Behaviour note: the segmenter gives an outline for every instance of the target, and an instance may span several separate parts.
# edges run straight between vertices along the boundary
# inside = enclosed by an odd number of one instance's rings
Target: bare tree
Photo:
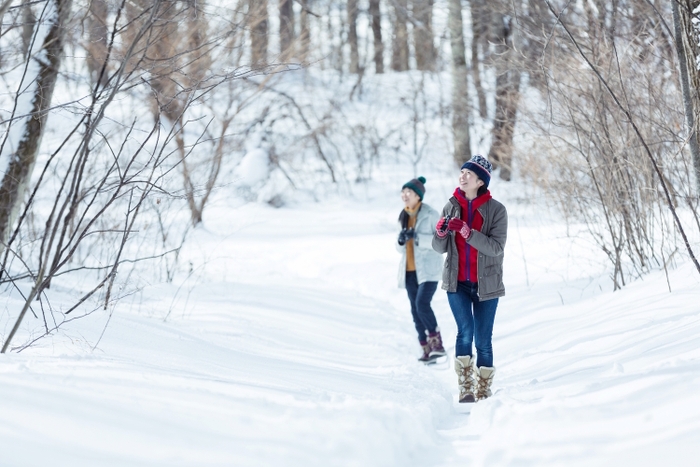
[[[349,73],[359,73],[359,51],[358,46],[357,23],[359,11],[358,10],[358,0],[347,0],[347,11],[348,33],[348,42],[350,46],[350,54]]]
[[[293,0],[279,0],[279,26],[280,48],[281,60],[285,61],[294,55],[294,50],[295,28],[294,24],[295,22],[293,4]]]
[[[344,70],[345,63],[344,46],[346,42],[346,24],[343,13],[344,9],[340,9],[334,1],[327,2],[326,21],[326,27],[327,41],[330,46],[329,57],[333,68],[342,74]]]
[[[463,32],[462,6],[460,0],[449,0],[449,15],[448,24],[452,57],[452,79],[453,83],[452,96],[453,119],[452,123],[454,147],[453,158],[458,167],[471,157],[470,138],[469,126],[470,122],[469,113],[470,109],[468,87],[468,72],[466,62]]]
[[[41,104],[41,113],[28,114],[45,127],[47,113],[59,112],[68,117],[53,135],[48,156],[41,159],[42,166],[24,191],[23,200],[3,246],[1,283],[14,284],[19,281],[31,281],[31,293],[22,295],[23,303],[9,334],[3,337],[2,352],[24,348],[34,342],[34,337],[17,347],[10,347],[26,315],[32,314],[43,322],[44,336],[52,333],[64,323],[114,304],[121,296],[115,278],[128,265],[174,253],[181,247],[188,228],[180,228],[173,236],[181,239],[168,251],[174,240],[158,239],[153,234],[154,225],[166,226],[169,214],[161,211],[161,198],[167,198],[180,211],[191,203],[187,187],[183,190],[177,170],[190,171],[189,180],[196,193],[196,206],[201,212],[228,151],[230,124],[246,103],[236,102],[237,89],[228,88],[229,102],[213,99],[210,108],[203,104],[208,96],[217,93],[220,86],[250,75],[250,67],[235,66],[230,51],[241,49],[243,25],[234,26],[237,39],[231,43],[231,21],[222,20],[214,32],[204,3],[198,2],[197,9],[161,0],[145,2],[141,5],[124,1],[116,6],[101,70],[112,68],[103,85],[86,86],[86,77],[77,78],[74,87],[88,92],[79,98],[86,106],[50,105],[51,94],[16,96],[17,110],[29,102]],[[54,29],[67,31],[67,10],[52,11],[52,6],[70,7],[65,2],[47,2],[43,17],[52,27],[38,28],[26,69],[35,68],[36,83],[47,83],[40,63],[59,73],[61,40]],[[93,273],[97,281],[82,291],[73,306],[57,311],[46,302],[52,283],[77,275],[81,284]],[[204,168],[206,183],[198,183],[193,174],[191,158],[202,145],[211,156]],[[127,121],[115,121],[114,104],[134,99]],[[6,135],[3,151],[17,146],[12,127]],[[8,121],[25,133],[19,113]],[[153,107],[139,105],[148,94],[153,96]],[[215,122],[211,115],[223,105],[225,110]],[[98,307],[85,310],[89,300],[98,300]],[[150,208],[151,219],[135,223]],[[60,79],[75,79],[68,73]],[[45,38],[38,35],[42,29],[47,33]],[[50,87],[36,87],[45,93]],[[181,118],[190,113],[192,120]]]
[[[392,53],[391,66],[392,70],[401,72],[409,70],[409,56],[408,33],[407,20],[408,22],[408,0],[392,0],[393,9],[394,13],[393,17],[394,23],[392,43]]]
[[[28,54],[32,39],[36,18],[32,7],[33,3],[31,0],[22,0],[22,51],[25,56]]]
[[[516,29],[512,27],[512,20],[499,13],[494,13],[494,55],[496,75],[496,110],[493,123],[491,147],[489,151],[489,159],[494,163],[494,167],[500,167],[500,178],[507,181],[511,179],[513,161],[513,139],[520,93],[520,69],[517,58],[514,52],[513,39]]]
[[[250,29],[251,45],[251,61],[254,66],[267,65],[268,41],[268,0],[248,0],[248,6],[247,21]]]
[[[436,52],[433,42],[434,38],[432,24],[434,0],[412,0],[413,28],[413,36],[416,64],[417,69],[424,71],[433,71],[435,66],[436,56]]]
[[[683,118],[682,105],[673,74],[675,67],[668,27],[663,21],[648,23],[643,32],[649,36],[639,41],[639,19],[650,3],[633,1],[621,8],[616,4],[593,2],[578,5],[567,4],[558,12],[550,0],[545,0],[550,20],[521,22],[519,32],[527,35],[529,49],[539,48],[542,52],[537,62],[543,79],[534,81],[544,85],[546,107],[532,116],[527,124],[543,137],[532,143],[532,153],[522,168],[544,188],[548,198],[556,200],[564,213],[585,229],[609,260],[612,267],[611,278],[616,289],[656,267],[665,268],[678,249],[684,247],[699,272],[700,268],[678,213],[679,201],[686,201],[693,212],[697,207],[688,194],[682,194],[688,181],[687,162],[681,149],[687,142],[680,134]],[[655,3],[663,8],[658,17],[670,13],[671,5]],[[534,15],[516,11],[513,17],[530,18]],[[542,25],[550,25],[546,34],[542,35]]]
[[[299,58],[302,64],[307,64],[310,51],[310,45],[311,35],[309,23],[309,0],[298,0],[301,6],[300,19],[300,31],[298,40],[299,46]]]
[[[369,13],[371,17],[371,23],[373,35],[374,56],[373,58],[375,65],[375,71],[378,75],[384,72],[384,48],[382,40],[381,15],[380,4],[380,0],[369,0]]]
[[[87,17],[88,41],[84,48],[88,51],[87,61],[87,65],[92,81],[95,82],[101,77],[102,81],[98,84],[104,85],[109,74],[102,72],[102,65],[107,54],[108,40],[108,29],[107,24],[108,6],[105,0],[92,0],[89,5],[90,9]]]
[[[698,140],[700,136],[700,72],[697,66],[697,61],[700,56],[700,48],[698,44],[700,37],[696,26],[698,19],[695,12],[700,5],[700,1],[694,0],[671,0],[675,32],[675,40],[680,70],[680,77],[686,121],[689,133],[688,140],[693,163],[696,191],[700,194],[700,145]]]
[[[471,52],[471,61],[473,81],[476,90],[479,108],[479,114],[481,118],[487,118],[487,112],[486,95],[481,80],[481,73],[482,61],[479,52],[480,47],[484,47],[484,40],[487,36],[489,22],[484,20],[484,13],[486,8],[482,0],[470,0],[472,29]]]
[[[2,182],[0,186],[0,255],[3,252],[32,175],[41,140],[44,134],[47,119],[58,74],[61,64],[66,33],[66,27],[72,4],[72,0],[53,0],[46,3],[39,20],[51,25],[44,35],[36,28],[26,62],[24,79],[18,86],[11,122],[0,147],[0,164],[4,168]]]
[[[148,82],[152,89],[154,98],[151,102],[153,115],[162,115],[175,129],[174,138],[177,145],[187,200],[192,216],[194,226],[201,222],[203,209],[207,197],[196,197],[198,188],[192,178],[192,168],[187,160],[188,151],[185,137],[184,126],[186,121],[185,110],[197,89],[202,83],[211,63],[210,51],[212,46],[207,36],[207,22],[201,10],[207,4],[199,1],[196,7],[186,4],[175,4],[165,1],[157,12],[158,21],[149,29],[149,35],[141,41],[145,51],[132,66],[145,66],[149,72],[150,78]],[[156,7],[150,7],[148,0],[140,0],[141,5],[135,1],[129,5],[128,10],[133,22],[127,32],[135,35],[143,26],[144,17],[142,13]]]

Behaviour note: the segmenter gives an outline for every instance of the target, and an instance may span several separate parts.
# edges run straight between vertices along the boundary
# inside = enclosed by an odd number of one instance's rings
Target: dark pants
[[[479,301],[477,294],[478,284],[470,282],[458,282],[457,292],[447,292],[448,300],[458,328],[456,343],[455,356],[472,356],[472,341],[474,341],[477,352],[477,366],[493,367],[492,332],[499,298],[483,301]]]
[[[437,288],[437,282],[425,282],[418,285],[417,275],[415,271],[406,271],[406,288],[411,307],[411,311],[416,330],[418,334],[418,338],[420,342],[427,342],[426,331],[430,333],[435,333],[437,329],[437,323],[435,315],[431,307],[430,303]]]

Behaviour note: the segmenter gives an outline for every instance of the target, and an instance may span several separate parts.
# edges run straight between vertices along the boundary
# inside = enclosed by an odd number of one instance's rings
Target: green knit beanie
[[[419,197],[422,202],[425,192],[425,186],[426,180],[422,175],[417,178],[411,180],[403,185],[402,189],[409,188],[415,192]]]

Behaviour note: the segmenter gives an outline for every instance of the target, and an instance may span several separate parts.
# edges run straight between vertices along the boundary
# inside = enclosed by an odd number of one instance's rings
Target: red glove
[[[442,238],[446,237],[448,233],[447,229],[447,225],[445,223],[446,219],[443,217],[438,220],[438,221],[436,225],[436,233],[438,237]]]
[[[451,218],[448,224],[448,229],[454,231],[459,232],[460,234],[465,240],[469,238],[471,234],[471,230],[468,226],[467,223],[457,218]]]
[[[437,231],[441,231],[445,229],[445,225],[444,227],[445,221],[446,219],[443,217],[439,219],[436,225],[436,229]]]

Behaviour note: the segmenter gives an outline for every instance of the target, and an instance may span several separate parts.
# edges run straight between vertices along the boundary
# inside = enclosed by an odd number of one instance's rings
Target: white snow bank
[[[270,168],[269,155],[266,150],[260,148],[256,148],[246,152],[235,172],[235,176],[240,178],[240,183],[249,187],[253,187],[266,180],[269,176]]]

